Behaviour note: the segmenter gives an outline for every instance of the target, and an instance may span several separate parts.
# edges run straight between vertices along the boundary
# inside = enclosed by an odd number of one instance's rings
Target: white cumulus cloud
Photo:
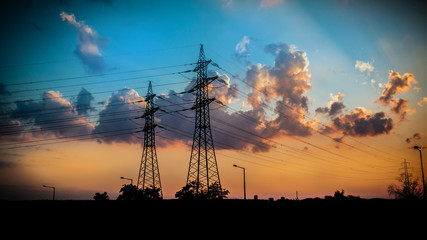
[[[355,64],[355,68],[357,69],[361,72],[373,72],[374,70],[374,66],[372,66],[369,62],[365,62],[358,60],[357,60]]]
[[[73,13],[69,14],[61,11],[60,16],[62,20],[67,22],[71,25],[77,30],[78,36],[78,44],[75,53],[82,62],[84,66],[89,73],[100,73],[105,72],[107,66],[102,55],[100,50],[106,46],[107,40],[98,35],[96,31],[91,27],[85,24],[84,21],[77,21],[75,16]]]

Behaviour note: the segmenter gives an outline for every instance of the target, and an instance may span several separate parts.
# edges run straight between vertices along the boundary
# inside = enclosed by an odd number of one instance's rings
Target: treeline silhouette
[[[227,189],[222,188],[216,181],[209,186],[205,186],[202,182],[192,181],[184,186],[184,187],[175,194],[175,198],[182,200],[207,200],[222,199],[226,199],[229,192]],[[161,200],[162,198],[160,193],[160,189],[153,186],[148,187],[143,189],[131,184],[124,184],[120,190],[120,194],[117,199],[119,201],[146,200]],[[92,197],[96,201],[102,201],[109,200],[109,195],[105,192],[102,194],[98,192]]]

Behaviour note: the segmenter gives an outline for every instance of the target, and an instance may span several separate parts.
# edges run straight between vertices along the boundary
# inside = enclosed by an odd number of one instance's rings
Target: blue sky
[[[123,1],[49,1],[41,3],[37,1],[23,1],[27,4],[4,2],[3,10],[13,14],[3,13],[4,33],[1,49],[4,56],[1,60],[3,82],[21,82],[87,75],[84,67],[74,53],[77,35],[75,30],[59,17],[60,12],[73,13],[78,21],[83,21],[108,42],[101,52],[108,67],[107,72],[122,71],[192,62],[197,58],[198,44],[203,43],[208,56],[236,74],[244,75],[245,64],[231,64],[225,60],[231,60],[237,43],[245,36],[251,39],[250,47],[251,55],[247,58],[251,63],[272,64],[273,60],[264,50],[264,45],[280,42],[296,46],[307,53],[310,63],[313,87],[311,93],[321,104],[327,100],[330,92],[335,94],[349,89],[356,90],[361,94],[372,93],[379,90],[354,84],[356,80],[360,83],[367,82],[369,87],[371,79],[386,84],[389,70],[413,73],[420,79],[427,74],[421,63],[426,61],[424,54],[426,34],[422,23],[424,19],[416,5],[397,1],[388,2],[380,1],[279,1],[270,7],[261,7],[260,1],[219,1]],[[354,65],[357,60],[371,63],[375,68],[374,72],[366,76],[355,69]],[[317,93],[321,88],[326,94]],[[31,64],[24,66],[15,66],[21,64]]]
[[[109,101],[116,99],[128,100],[137,95],[145,96],[149,80],[153,82],[154,91],[157,95],[183,91],[195,74],[182,71],[193,70],[199,54],[200,44],[204,45],[206,56],[222,68],[209,67],[229,83],[224,92],[220,85],[214,85],[213,95],[224,102],[229,108],[216,114],[231,123],[237,121],[233,112],[240,110],[258,118],[263,124],[248,128],[265,138],[300,137],[316,143],[324,143],[315,139],[309,140],[319,132],[330,134],[335,139],[351,136],[380,148],[379,139],[395,149],[408,150],[403,141],[417,133],[426,137],[427,73],[427,35],[425,5],[418,1],[316,0],[247,0],[137,1],[96,0],[8,1],[0,2],[1,37],[0,42],[0,97],[2,121],[13,126],[24,124],[25,131],[35,131],[40,127],[47,127],[40,115],[22,117],[13,113],[18,110],[45,111],[47,106],[67,106],[73,109],[68,115],[51,116],[52,119],[75,118],[86,126],[79,132],[94,133],[101,123],[100,113],[111,111]],[[0,138],[0,143],[14,144],[24,139],[41,140],[50,137],[70,137],[70,132],[51,131],[43,135],[25,133],[19,137]],[[82,87],[94,97],[89,99],[90,111],[75,115]],[[117,138],[117,142],[134,144],[141,140],[132,137],[127,139]],[[259,97],[266,106],[262,107],[247,95]],[[53,103],[42,98],[54,95],[61,101]],[[172,99],[178,103],[187,102],[185,97]],[[361,129],[356,127],[361,121],[369,126]],[[177,120],[176,126],[191,127]],[[240,150],[251,144],[245,143],[236,148]],[[255,88],[264,89],[268,94],[263,95]],[[421,136],[416,144],[426,144]],[[168,123],[169,119],[160,117],[160,122]],[[335,143],[328,139],[329,147],[334,148]],[[280,109],[281,104],[287,105],[290,109]],[[367,145],[359,144],[357,148],[365,149]]]

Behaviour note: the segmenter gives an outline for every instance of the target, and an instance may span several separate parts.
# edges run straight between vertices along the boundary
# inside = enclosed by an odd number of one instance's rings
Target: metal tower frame
[[[193,141],[187,178],[187,184],[195,180],[197,184],[196,190],[199,194],[199,185],[204,183],[209,193],[209,188],[211,184],[216,183],[221,187],[220,181],[214,146],[210,124],[210,119],[209,104],[216,99],[214,98],[209,98],[208,89],[209,84],[218,77],[208,78],[207,75],[207,68],[211,61],[212,60],[206,60],[204,52],[203,45],[201,45],[200,50],[199,57],[196,68],[192,71],[197,72],[197,80],[194,89],[196,92],[196,101],[192,109],[195,110],[195,128],[193,137]]]
[[[152,86],[150,80],[147,95],[145,98],[146,103],[147,103],[145,111],[141,118],[145,118],[145,123],[142,132],[144,132],[144,143],[143,150],[140,167],[137,184],[137,187],[141,186],[143,190],[148,187],[154,187],[160,189],[160,197],[163,198],[158,164],[156,151],[155,140],[155,128],[157,125],[154,120],[154,113],[160,108],[154,107],[154,100],[155,94],[153,94]]]

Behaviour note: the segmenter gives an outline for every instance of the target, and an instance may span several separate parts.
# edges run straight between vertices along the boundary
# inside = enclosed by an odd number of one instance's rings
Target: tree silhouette
[[[206,199],[226,199],[228,194],[229,194],[229,191],[225,189],[222,189],[219,183],[215,182],[212,184],[211,184],[209,188],[209,192],[208,193],[208,189],[204,189],[204,193],[203,193],[206,197]]]
[[[325,199],[330,200],[357,200],[361,198],[358,196],[354,196],[350,195],[346,196],[344,195],[344,191],[342,188],[341,191],[337,190],[334,194],[334,196],[325,196]]]
[[[109,200],[109,196],[108,196],[107,192],[105,192],[102,194],[101,195],[98,191],[93,197],[94,200],[97,201],[102,201]]]
[[[136,187],[138,186],[129,184],[124,184],[120,190],[120,194],[117,199],[118,200],[122,200],[126,201],[133,200],[159,200],[161,199],[160,192],[160,188],[153,187],[153,186],[142,189]]]
[[[396,199],[414,199],[421,198],[422,196],[422,191],[421,187],[418,182],[418,178],[413,179],[412,174],[408,174],[402,173],[397,179],[401,184],[400,186],[395,184],[391,184],[389,185],[387,190],[390,196],[394,194]]]
[[[219,183],[215,182],[209,186],[209,191],[208,189],[204,184],[196,181],[192,181],[183,187],[180,191],[176,192],[175,197],[179,199],[186,200],[203,200],[222,199],[226,198],[229,193],[229,191],[225,189],[222,189]]]
[[[137,186],[130,184],[124,184],[120,190],[120,194],[121,193],[118,197],[117,200],[127,201],[132,200],[136,200],[138,199],[140,194],[138,189]]]
[[[160,188],[156,188],[155,186],[150,186],[152,187],[148,187],[144,189],[143,189],[141,194],[142,200],[158,200],[162,199],[160,193]]]
[[[341,193],[338,189],[334,194],[334,198],[340,200],[340,199],[344,199],[345,198],[344,194],[344,190],[342,188]]]

